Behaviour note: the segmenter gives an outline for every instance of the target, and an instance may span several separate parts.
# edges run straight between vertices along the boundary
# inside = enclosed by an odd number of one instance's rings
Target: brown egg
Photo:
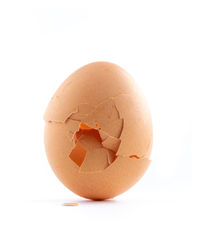
[[[150,156],[152,144],[152,125],[151,116],[146,102],[133,78],[122,68],[114,64],[106,62],[95,62],[82,67],[76,71],[66,79],[58,89],[49,104],[45,113],[44,118],[46,123],[45,130],[45,144],[47,156],[50,164],[55,174],[65,186],[75,193],[83,197],[96,200],[106,199],[114,197],[122,193],[131,187],[142,177],[150,162],[149,158]]]

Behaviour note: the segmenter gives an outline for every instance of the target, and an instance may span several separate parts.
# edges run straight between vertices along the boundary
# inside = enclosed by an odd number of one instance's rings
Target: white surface
[[[0,138],[1,155],[0,170],[0,230],[0,249],[136,249],[199,249],[199,165],[199,94],[200,42],[199,31],[200,19],[199,14],[200,8],[199,1],[157,1],[152,1],[0,1],[0,91],[1,95],[0,102],[1,123]],[[62,81],[73,71],[87,63],[98,60],[105,60],[119,64],[132,74],[141,86],[151,108],[154,126],[154,145],[152,155],[152,164],[141,181],[130,190],[112,201],[102,202],[93,202],[82,199],[67,190],[56,178],[50,168],[45,155],[43,143],[43,114],[49,100]],[[79,207],[66,207],[60,205],[64,202],[75,202],[79,202]],[[196,122],[192,121],[196,117]]]

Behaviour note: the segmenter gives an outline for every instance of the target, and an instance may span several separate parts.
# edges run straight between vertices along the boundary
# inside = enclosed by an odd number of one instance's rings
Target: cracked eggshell
[[[106,62],[96,62],[87,65],[79,69],[69,76],[58,89],[52,98],[46,110],[44,117],[46,122],[45,131],[45,146],[48,159],[53,171],[65,186],[75,193],[83,197],[98,200],[111,198],[124,192],[137,182],[143,175],[149,164],[149,160],[152,144],[152,127],[151,116],[145,100],[133,78],[122,68],[114,64]],[[92,128],[99,130],[103,148],[97,148],[93,151],[87,151],[82,165],[78,166],[69,156],[73,150],[75,145],[74,136],[79,129],[83,122]],[[85,142],[83,135],[80,147],[89,142],[88,138]],[[138,157],[129,157],[134,155]],[[91,145],[95,142],[91,141]]]
[[[135,84],[131,84],[131,82],[134,82],[131,76],[125,71],[120,67],[114,64],[105,62],[95,62],[82,67],[69,76],[58,89],[52,98],[46,110],[44,117],[45,121],[65,121],[66,117],[75,110],[79,104],[87,104],[93,107],[98,104],[109,98],[122,94],[129,94],[130,92],[137,91],[137,87]]]

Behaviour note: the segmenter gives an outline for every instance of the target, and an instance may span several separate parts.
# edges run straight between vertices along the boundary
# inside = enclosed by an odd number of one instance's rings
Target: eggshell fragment
[[[90,151],[87,152],[86,157],[80,169],[81,173],[83,171],[89,172],[90,171],[94,172],[95,171],[101,171],[105,169],[108,165],[108,161],[107,152],[104,148],[100,148]],[[98,160],[98,161],[96,160],[97,158]]]
[[[102,145],[106,148],[114,151],[115,153],[118,149],[121,141],[120,140],[120,139],[113,137],[110,136],[108,137],[103,141],[102,140]]]
[[[78,206],[78,203],[63,203],[63,206]]]
[[[116,155],[115,152],[114,152],[111,150],[107,150],[107,154],[108,164],[109,165],[116,159]]]
[[[124,70],[120,67],[114,64],[105,62],[96,62],[85,66],[79,69],[66,79],[56,92],[49,104],[45,113],[44,118],[46,122],[45,131],[45,146],[48,159],[53,170],[62,183],[75,193],[83,197],[97,200],[111,198],[124,192],[138,181],[147,169],[152,145],[152,129],[151,116],[145,100],[133,78]]]

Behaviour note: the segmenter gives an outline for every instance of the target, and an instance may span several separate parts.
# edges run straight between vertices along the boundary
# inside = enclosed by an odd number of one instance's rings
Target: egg
[[[102,200],[112,198],[124,192],[134,185],[144,174],[150,163],[150,155],[152,147],[152,122],[149,108],[141,91],[131,75],[119,66],[115,64],[107,62],[95,62],[84,66],[73,73],[59,87],[49,103],[44,116],[45,124],[45,136],[44,134],[45,147],[48,160],[55,174],[63,184],[73,192],[85,198],[96,200]]]

